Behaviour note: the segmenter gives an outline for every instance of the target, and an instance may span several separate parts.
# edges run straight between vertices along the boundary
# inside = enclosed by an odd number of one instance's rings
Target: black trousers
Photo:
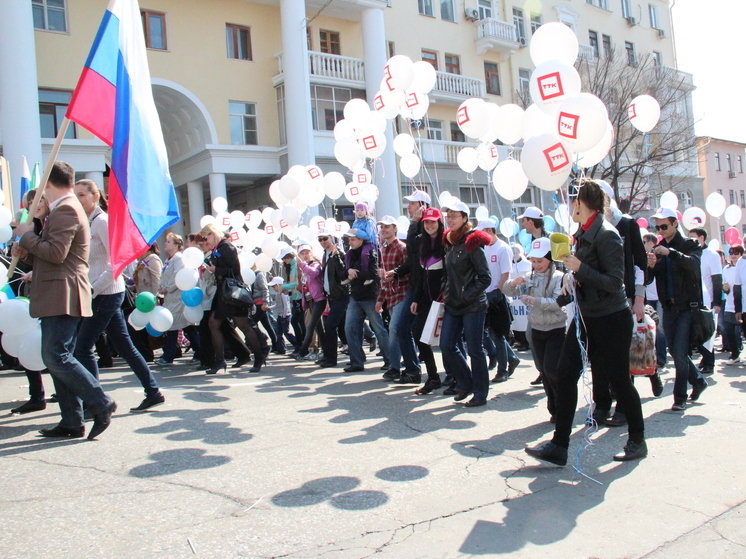
[[[558,368],[561,354],[565,338],[565,332],[564,327],[547,331],[532,329],[532,339],[534,346],[537,361],[536,365],[540,372],[545,392],[547,396],[547,407],[550,415],[555,416],[557,409],[556,403],[558,388]]]
[[[564,448],[568,448],[578,399],[578,390],[577,385],[583,368],[578,331],[581,339],[587,342],[588,355],[592,369],[600,371],[607,378],[619,401],[626,412],[630,439],[638,441],[644,439],[644,423],[639,396],[630,379],[629,365],[633,320],[630,310],[626,308],[612,314],[600,317],[584,317],[578,329],[576,318],[571,324],[563,346],[559,362],[556,404],[556,427],[552,442]]]
[[[431,301],[422,300],[418,303],[417,314],[413,326],[413,335],[416,342],[419,353],[420,360],[425,363],[428,379],[435,381],[440,379],[433,351],[431,346],[420,341],[429,312],[432,305]]]
[[[329,300],[329,313],[324,319],[324,334],[322,340],[322,348],[325,362],[333,365],[337,365],[338,351],[337,345],[338,331],[340,327],[343,333],[347,306],[349,299],[347,296],[342,298]]]

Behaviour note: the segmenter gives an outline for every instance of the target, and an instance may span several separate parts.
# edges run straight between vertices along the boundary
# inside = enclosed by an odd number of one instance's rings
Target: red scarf
[[[596,211],[581,227],[583,231],[586,231],[592,226],[600,212]]]

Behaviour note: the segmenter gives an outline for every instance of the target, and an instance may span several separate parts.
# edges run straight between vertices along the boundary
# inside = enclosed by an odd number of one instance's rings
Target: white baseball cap
[[[358,237],[357,236],[357,229],[353,228],[351,228],[343,235],[347,237],[351,237],[360,238]]]
[[[294,253],[293,249],[289,247],[285,247],[281,249],[277,259],[280,260],[284,259],[287,256]]]
[[[271,286],[278,285],[282,285],[284,282],[283,278],[279,276],[276,276],[272,278],[272,280],[266,285]]]
[[[538,219],[544,219],[544,214],[540,209],[536,207],[530,207],[525,210],[524,214],[517,217],[518,220],[525,218]]]
[[[551,250],[550,240],[546,237],[542,237],[532,241],[531,248],[529,252],[526,256],[529,258],[541,258],[545,257]]]
[[[494,221],[490,219],[486,219],[488,220],[479,220],[477,224],[476,229],[481,231],[488,228],[493,229],[497,229],[497,227]]]
[[[409,202],[423,202],[427,204],[431,204],[431,197],[425,192],[420,190],[416,190],[409,196],[405,196],[404,199]]]
[[[655,219],[664,219],[668,218],[679,219],[675,211],[669,208],[659,208],[655,214],[650,218]]]
[[[316,234],[318,239],[318,237],[320,237],[327,236],[332,237],[333,235],[328,229],[324,228],[323,229],[319,229]]]
[[[301,251],[307,250],[312,251],[312,247],[308,244],[303,244],[298,247],[298,253],[303,252]]]
[[[390,215],[385,215],[377,222],[378,224],[389,225],[397,225],[398,223],[397,219]]]
[[[441,211],[449,210],[458,211],[465,213],[469,218],[470,214],[470,208],[464,203],[459,200],[455,197],[451,197],[446,203],[446,204],[442,206]]]

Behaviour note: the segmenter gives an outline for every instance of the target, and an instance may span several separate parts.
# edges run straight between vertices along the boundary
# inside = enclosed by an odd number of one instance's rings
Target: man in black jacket
[[[336,244],[336,240],[327,229],[318,230],[317,238],[324,251],[322,262],[322,279],[329,308],[328,314],[324,319],[324,337],[322,341],[323,358],[316,363],[323,368],[337,367],[337,330],[344,321],[349,299],[349,288],[347,284],[342,284],[348,277],[344,262],[344,254],[340,247]]]
[[[653,269],[660,302],[664,310],[663,322],[669,345],[669,351],[675,363],[676,375],[672,411],[682,411],[686,409],[688,383],[693,386],[689,400],[696,401],[708,385],[689,355],[692,318],[693,313],[702,303],[702,293],[700,264],[702,249],[698,242],[692,239],[686,239],[679,233],[676,213],[672,209],[662,208],[652,218],[656,223],[655,228],[664,239],[648,255],[648,266]]]
[[[362,347],[363,335],[362,337],[363,321],[367,317],[373,330],[377,337],[384,361],[383,369],[387,371],[390,365],[389,360],[388,334],[384,326],[381,316],[375,309],[380,282],[378,273],[379,263],[378,251],[375,246],[357,237],[357,231],[353,228],[344,234],[349,239],[350,249],[345,256],[345,261],[349,282],[351,296],[347,308],[346,315],[345,334],[347,338],[350,358],[350,365],[343,370],[347,372],[360,372],[364,370],[364,355]]]

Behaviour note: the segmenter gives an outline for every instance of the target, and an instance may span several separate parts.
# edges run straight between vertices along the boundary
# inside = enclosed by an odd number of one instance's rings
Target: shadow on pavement
[[[367,510],[379,507],[388,502],[388,497],[385,492],[368,490],[355,490],[360,484],[360,480],[354,477],[344,476],[335,476],[308,481],[298,488],[282,492],[272,497],[272,504],[281,507],[304,507],[316,505],[328,502],[332,507],[344,510]]]
[[[218,467],[228,463],[231,459],[227,456],[220,456],[206,455],[205,449],[197,449],[188,448],[163,451],[154,453],[148,456],[154,462],[133,468],[128,472],[132,477],[147,478],[163,476],[189,470],[200,470]]]
[[[168,410],[159,412],[157,418],[174,418],[169,421],[136,430],[137,433],[150,434],[158,434],[171,433],[165,438],[172,441],[193,441],[200,440],[207,444],[221,445],[228,444],[234,444],[246,442],[253,438],[252,434],[242,432],[241,429],[231,427],[229,422],[210,422],[209,419],[228,413],[227,409],[211,409],[189,410],[184,409],[180,410]]]

